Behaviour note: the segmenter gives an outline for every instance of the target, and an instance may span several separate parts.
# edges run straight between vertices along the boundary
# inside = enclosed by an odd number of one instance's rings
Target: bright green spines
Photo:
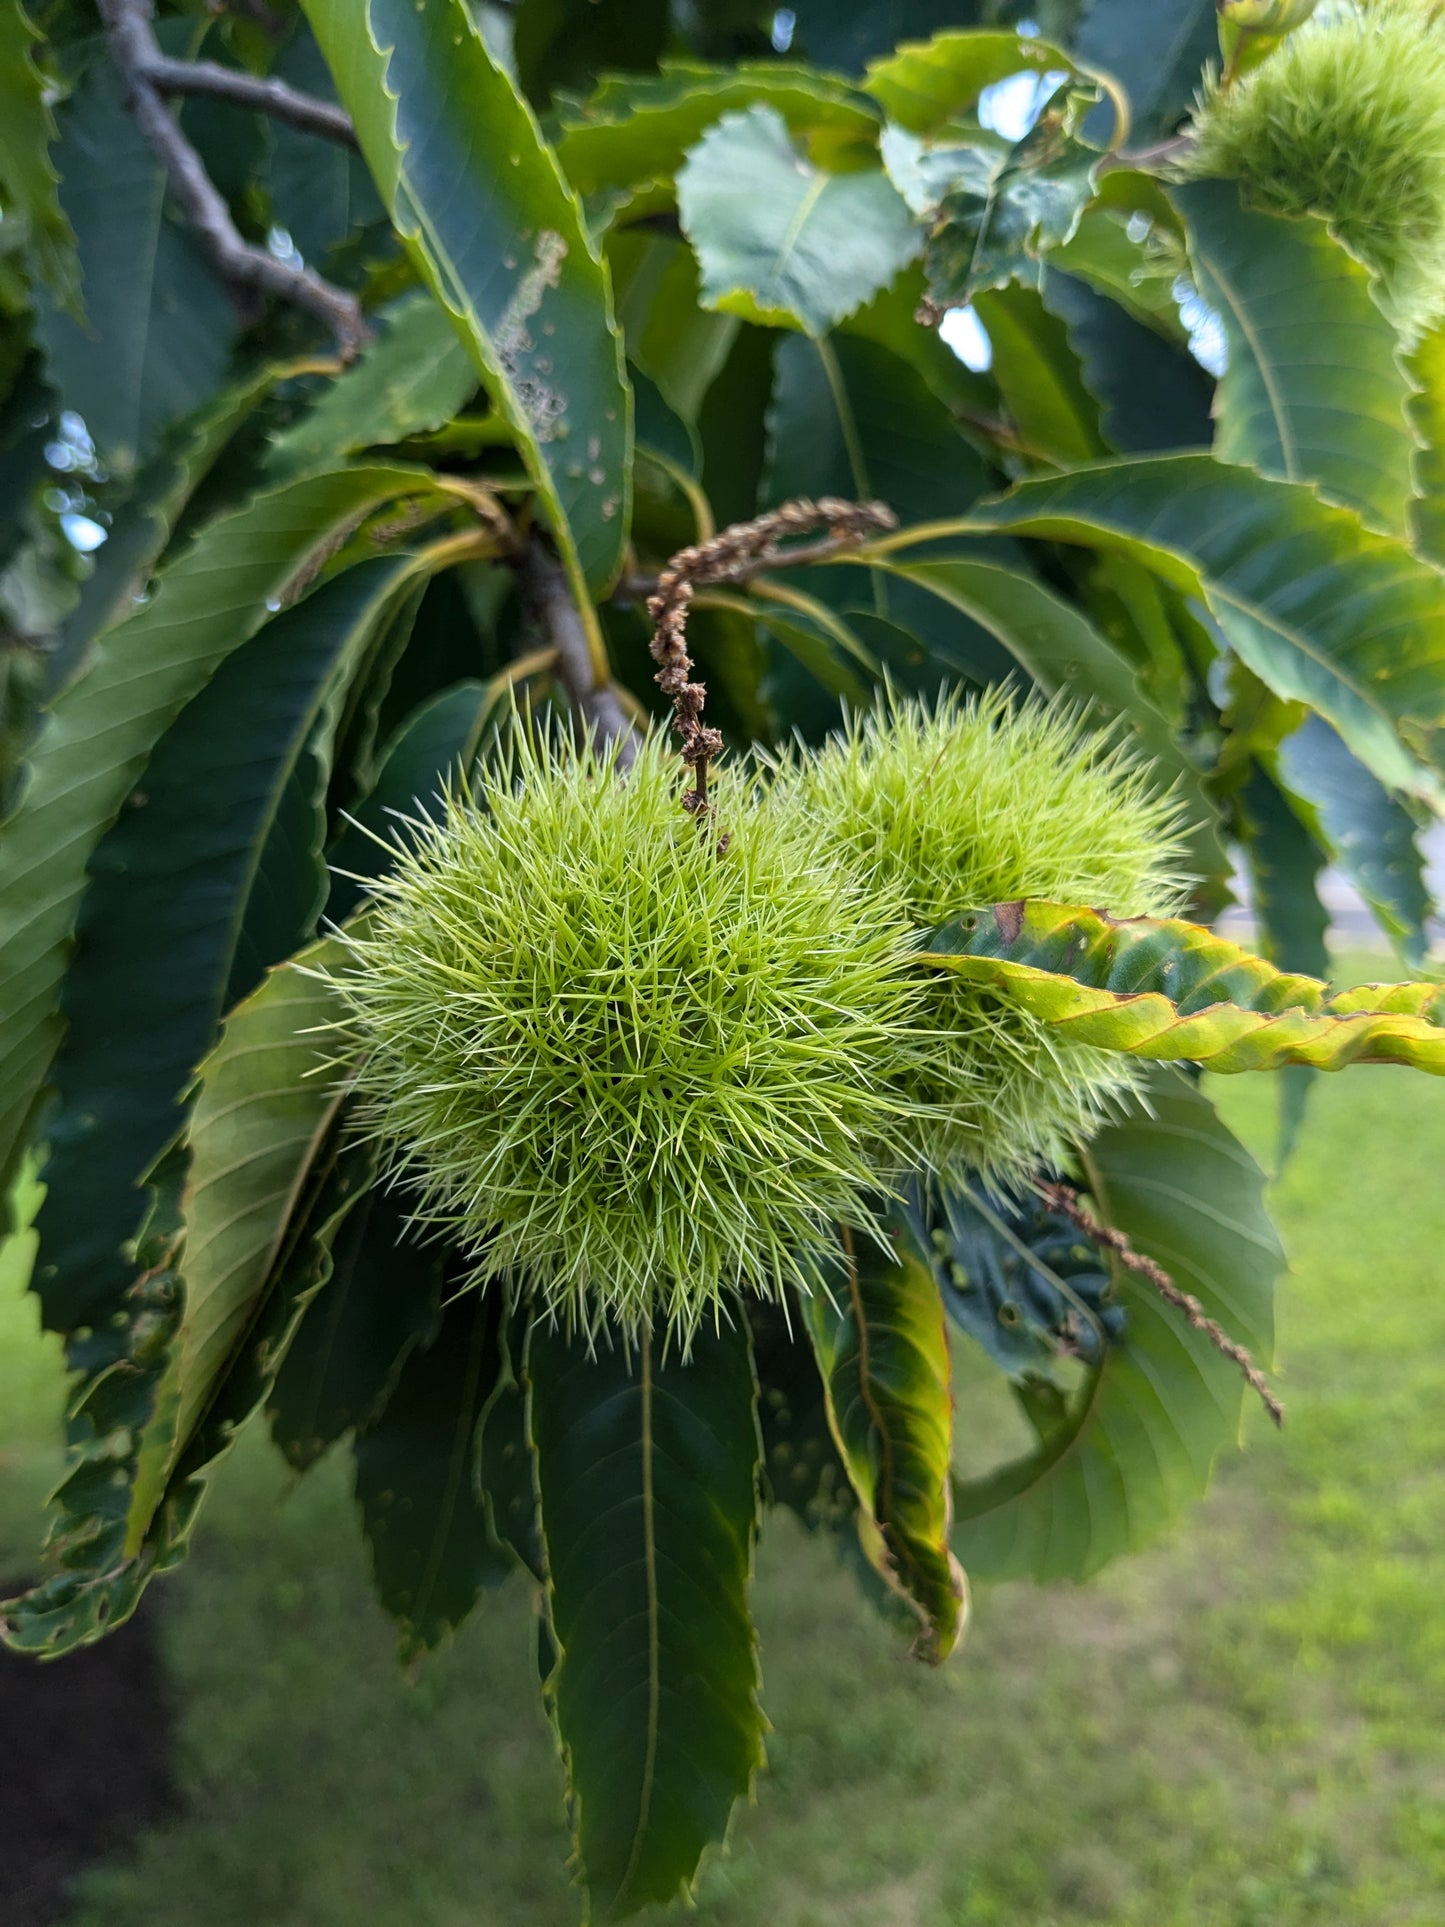
[[[1432,0],[1392,0],[1355,14],[1336,12],[1295,32],[1270,58],[1232,86],[1211,88],[1198,113],[1191,172],[1238,179],[1252,205],[1287,216],[1316,213],[1328,219],[1341,240],[1378,275],[1383,303],[1405,335],[1415,335],[1445,310],[1445,27]]]
[[[905,1106],[893,1083],[922,993],[905,964],[912,933],[896,897],[868,887],[829,854],[823,826],[765,811],[724,781],[720,811],[703,827],[680,810],[675,758],[654,738],[624,778],[594,753],[520,747],[467,804],[454,804],[380,888],[344,979],[351,1031],[365,1052],[358,1085],[368,1123],[420,1182],[429,1214],[461,1237],[482,1277],[513,1275],[590,1333],[606,1314],[627,1329],[663,1322],[686,1341],[732,1286],[768,1293],[805,1275],[807,1255],[835,1220],[861,1221],[863,1195],[902,1154]]]
[[[1117,745],[1087,731],[1060,706],[993,695],[970,701],[946,697],[934,707],[894,699],[812,757],[793,759],[778,770],[772,796],[784,813],[827,822],[841,849],[883,885],[900,891],[915,926],[923,932],[970,908],[1029,897],[1100,905],[1117,915],[1168,914],[1182,905],[1176,809]],[[1057,1157],[1066,1142],[1087,1135],[1133,1085],[1136,1075],[1126,1059],[1072,1042],[989,993],[956,983],[936,986],[926,1012],[932,1035],[901,1078],[913,1112],[909,1148],[913,1163],[944,1170],[966,1166],[1005,1182]]]

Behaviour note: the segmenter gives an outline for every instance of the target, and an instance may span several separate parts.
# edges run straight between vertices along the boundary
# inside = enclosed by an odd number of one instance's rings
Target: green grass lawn
[[[941,1676],[910,1665],[825,1552],[783,1521],[770,1526],[757,1578],[773,1768],[700,1885],[704,1927],[1103,1927],[1442,1927],[1445,1901],[1445,1085],[1387,1069],[1321,1080],[1302,1142],[1274,1200],[1296,1264],[1280,1304],[1284,1437],[1253,1415],[1245,1454],[1222,1463],[1212,1495],[1159,1547],[1080,1589],[997,1588],[978,1599],[970,1641]],[[537,1705],[526,1599],[500,1595],[409,1685],[393,1667],[391,1631],[370,1599],[340,1459],[295,1489],[259,1437],[240,1448],[219,1479],[190,1567],[164,1587],[163,1637],[177,1692],[185,1817],[143,1839],[132,1859],[88,1876],[73,1927],[571,1927],[580,1910],[568,1887],[556,1763]],[[41,1495],[57,1464],[45,1430],[57,1398],[56,1365],[16,1287],[14,1258],[0,1287],[0,1572],[32,1564]],[[1265,1080],[1215,1081],[1229,1118],[1263,1154],[1272,1140],[1272,1094]]]

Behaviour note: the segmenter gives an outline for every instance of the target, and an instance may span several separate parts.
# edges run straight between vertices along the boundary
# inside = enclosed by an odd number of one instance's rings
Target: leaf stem
[[[1124,1233],[1101,1222],[1083,1206],[1077,1192],[1063,1183],[1042,1183],[1035,1188],[1047,1206],[1068,1219],[1096,1245],[1113,1253],[1124,1267],[1150,1284],[1164,1301],[1184,1314],[1188,1323],[1209,1338],[1216,1350],[1233,1362],[1260,1399],[1277,1428],[1284,1425],[1284,1409],[1272,1393],[1263,1374],[1255,1366],[1248,1350],[1233,1340],[1218,1322],[1208,1317],[1199,1299],[1181,1289],[1155,1261],[1134,1250]]]

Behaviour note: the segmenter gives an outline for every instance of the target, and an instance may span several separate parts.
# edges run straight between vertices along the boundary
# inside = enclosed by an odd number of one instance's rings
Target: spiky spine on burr
[[[901,1157],[909,1123],[896,1080],[923,990],[906,965],[912,935],[897,894],[873,887],[828,850],[825,828],[759,810],[748,794],[725,794],[717,813],[732,835],[725,857],[678,812],[670,757],[654,736],[621,781],[604,755],[520,744],[467,803],[454,803],[380,887],[342,980],[349,1038],[365,1054],[357,1083],[365,1118],[422,1188],[426,1212],[472,1252],[479,1277],[515,1276],[580,1327],[666,1325],[685,1342],[734,1286],[767,1294],[808,1277],[809,1255],[838,1219],[867,1227],[866,1193]]]
[[[935,706],[889,697],[877,713],[855,720],[817,755],[794,755],[777,768],[769,795],[786,816],[827,821],[840,847],[881,882],[900,889],[916,926],[923,932],[968,909],[1026,897],[1086,904],[1122,915],[1178,913],[1186,893],[1179,873],[1178,812],[1113,738],[1090,733],[1061,706],[995,694],[973,699],[946,696]],[[899,1073],[914,1116],[909,1148],[913,1162],[946,1172],[966,1167],[1006,1184],[1058,1159],[1067,1143],[1086,1137],[1134,1085],[1136,1075],[1129,1059],[1076,1043],[991,991],[939,975],[931,984],[928,1012],[934,1039]]]

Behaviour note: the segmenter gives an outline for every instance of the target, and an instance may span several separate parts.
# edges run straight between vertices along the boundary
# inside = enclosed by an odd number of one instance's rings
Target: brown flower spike
[[[733,525],[709,540],[676,553],[662,572],[647,605],[656,627],[650,650],[659,667],[655,682],[674,701],[674,724],[682,745],[682,760],[693,773],[693,787],[683,796],[684,807],[699,818],[709,813],[708,766],[723,750],[722,733],[702,723],[706,686],[691,679],[693,664],[686,647],[686,622],[693,595],[700,586],[742,582],[775,567],[824,561],[875,534],[897,526],[893,512],[884,503],[853,503],[834,498],[796,500],[745,523]],[[825,532],[819,541],[803,545],[792,540],[821,529]]]

